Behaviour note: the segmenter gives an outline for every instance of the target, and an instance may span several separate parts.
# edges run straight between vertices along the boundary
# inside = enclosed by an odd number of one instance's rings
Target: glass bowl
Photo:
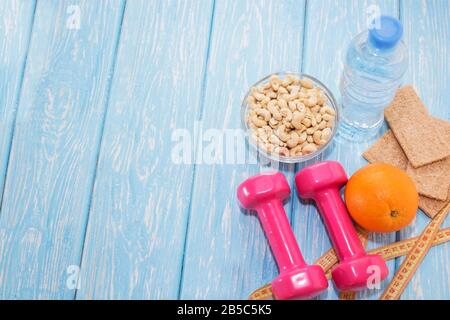
[[[331,91],[321,82],[317,79],[309,75],[303,73],[289,72],[276,72],[268,75],[251,86],[244,98],[241,105],[241,117],[242,127],[245,132],[246,139],[249,145],[258,155],[270,160],[283,163],[300,163],[315,158],[326,150],[330,145],[336,134],[339,125],[340,117],[338,105]],[[335,110],[335,117],[334,124],[331,135],[326,143],[318,147],[318,150],[309,154],[298,156],[285,156],[275,153],[271,153],[258,146],[256,142],[251,138],[253,129],[247,124],[246,117],[249,107],[247,102],[247,98],[251,93],[251,88],[265,84],[269,81],[270,77],[275,75],[282,79],[286,76],[290,75],[300,79],[308,79],[313,83],[314,87],[319,87],[328,100],[326,104]]]

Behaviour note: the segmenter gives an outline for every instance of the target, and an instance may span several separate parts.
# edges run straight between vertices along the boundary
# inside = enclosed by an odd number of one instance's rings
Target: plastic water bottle
[[[344,59],[344,70],[340,82],[342,117],[341,134],[353,140],[364,140],[375,135],[383,122],[383,110],[392,100],[396,91],[401,84],[403,76],[407,68],[408,62],[407,49],[402,40],[403,28],[399,20],[389,16],[381,16],[368,31],[362,32],[353,39],[349,46]]]

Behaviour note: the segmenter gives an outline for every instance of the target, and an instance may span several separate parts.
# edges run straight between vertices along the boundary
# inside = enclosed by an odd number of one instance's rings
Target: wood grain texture
[[[406,75],[406,83],[412,83],[421,98],[432,115],[450,121],[450,65],[449,61],[450,53],[450,5],[448,1],[434,0],[430,1],[415,1],[401,1],[401,16],[404,27],[404,40],[409,49],[410,57],[409,68]],[[450,299],[450,244],[446,243],[430,250],[402,296],[402,299]],[[403,239],[419,235],[430,220],[420,211],[415,222],[409,227],[401,231],[400,236]],[[448,216],[442,227],[450,227],[450,220]],[[398,258],[397,267],[401,264],[402,258]]]
[[[171,154],[177,140],[172,141],[172,133],[177,129],[184,129],[191,133],[199,116],[213,5],[213,1],[127,1],[113,84],[101,151],[81,271],[81,286],[76,298],[115,299],[177,299],[194,165],[190,164],[177,164],[172,161]]]
[[[367,29],[368,10],[371,5],[376,5],[382,13],[398,16],[398,1],[362,1],[352,2],[351,6],[346,0],[340,1],[308,1],[304,61],[303,59],[304,72],[321,80],[332,92],[339,101],[339,86],[340,75],[343,69],[343,58],[351,39],[361,32]],[[294,201],[294,212],[293,225],[299,242],[308,261],[314,261],[330,248],[330,242],[321,218],[312,202]],[[368,147],[372,141],[356,143],[338,137],[333,145],[318,159],[310,161],[303,165],[296,166],[298,171],[305,166],[321,160],[336,160],[341,162],[349,177],[358,169],[367,164],[361,155]],[[368,249],[390,243],[395,241],[395,233],[385,235],[371,234]],[[376,299],[382,293],[382,289],[363,292],[357,295],[357,299]],[[338,293],[331,282],[327,292],[321,295],[319,299],[338,299]],[[395,262],[388,262],[391,276],[394,272]]]
[[[0,37],[0,202],[3,189],[12,138],[12,134],[23,76],[25,66],[34,14],[35,5],[35,1],[20,1],[9,0],[0,2],[0,33],[3,37]]]
[[[190,219],[184,264],[181,292],[181,299],[245,299],[252,290],[275,277],[277,269],[260,225],[255,215],[247,214],[240,210],[235,196],[238,183],[268,167],[261,168],[256,164],[210,164],[197,165],[191,204]],[[211,40],[211,49],[207,74],[206,90],[202,120],[203,127],[223,130],[240,128],[240,105],[245,94],[251,85],[263,77],[273,72],[285,70],[298,71],[301,65],[301,57],[303,33],[304,1],[229,1],[217,1]],[[292,182],[293,166],[286,166],[281,169]],[[290,202],[284,207],[290,216]]]
[[[108,81],[112,70],[115,47],[123,6],[121,1],[39,1],[37,8],[14,134],[0,218],[0,297],[11,299],[38,298],[73,298],[75,292],[66,286],[67,276],[66,271],[69,265],[78,265],[80,260],[88,207],[91,194],[100,134],[109,86]],[[67,8],[71,5],[79,6],[81,22],[79,30],[68,28],[67,20],[73,12]]]
[[[96,1],[0,0],[0,189],[5,185],[0,214],[0,299],[48,298],[63,299],[168,299],[244,299],[256,288],[272,280],[279,273],[258,219],[238,207],[235,194],[239,183],[262,170],[279,169],[287,175],[293,193],[285,207],[306,260],[311,263],[331,247],[325,230],[313,203],[299,202],[293,186],[293,174],[308,164],[283,166],[252,164],[201,163],[175,164],[171,156],[179,137],[172,136],[175,129],[183,129],[190,135],[191,151],[208,152],[205,136],[194,136],[199,130],[215,129],[219,136],[240,126],[240,103],[247,89],[264,75],[281,70],[303,71],[323,81],[337,97],[343,55],[350,40],[366,27],[367,9],[374,3],[382,12],[401,17],[411,58],[405,83],[412,83],[433,115],[450,121],[450,6],[448,0],[368,0],[351,2],[343,0],[244,0],[160,0]],[[403,294],[402,299],[450,299],[450,247],[448,243],[433,247]],[[340,160],[349,175],[367,163],[360,155],[373,142],[353,143],[339,139],[317,160]],[[420,211],[415,223],[398,234],[371,235],[370,249],[419,234],[430,220]],[[81,265],[81,280],[78,291],[67,286],[67,267]],[[72,5],[80,9],[80,29],[68,29],[68,18],[75,13]],[[359,293],[357,299],[375,299],[382,293],[382,289]],[[338,299],[331,281],[330,288],[320,299]],[[392,276],[402,259],[388,263]]]

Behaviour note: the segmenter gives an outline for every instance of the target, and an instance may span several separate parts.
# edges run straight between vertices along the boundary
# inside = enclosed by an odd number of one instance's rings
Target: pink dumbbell
[[[303,258],[284,210],[282,202],[289,196],[290,192],[289,184],[283,174],[275,172],[263,173],[250,178],[245,181],[238,187],[237,196],[243,208],[256,210],[260,221],[267,237],[279,268],[280,274],[272,283],[272,290],[276,299],[302,299],[314,297],[320,293],[328,287],[328,283],[323,270],[319,265],[307,265]]]
[[[347,177],[343,168],[339,162],[333,161],[325,161],[307,167],[300,171],[295,177],[295,181],[299,195],[303,198],[310,198],[314,199],[321,214],[330,238],[340,262],[338,266],[332,271],[332,276],[338,290],[360,290],[367,287],[367,279],[375,272],[379,270],[380,280],[385,279],[388,274],[388,269],[384,260],[378,255],[368,255],[365,251],[359,239],[340,194],[340,189],[347,183]]]

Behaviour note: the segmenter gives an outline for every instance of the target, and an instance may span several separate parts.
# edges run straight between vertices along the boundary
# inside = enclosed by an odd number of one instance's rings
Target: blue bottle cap
[[[398,42],[402,37],[403,32],[403,28],[401,22],[397,19],[391,16],[381,16],[379,22],[380,23],[373,23],[373,27],[369,31],[369,40],[371,44],[375,47],[379,49],[389,49],[395,47]]]

